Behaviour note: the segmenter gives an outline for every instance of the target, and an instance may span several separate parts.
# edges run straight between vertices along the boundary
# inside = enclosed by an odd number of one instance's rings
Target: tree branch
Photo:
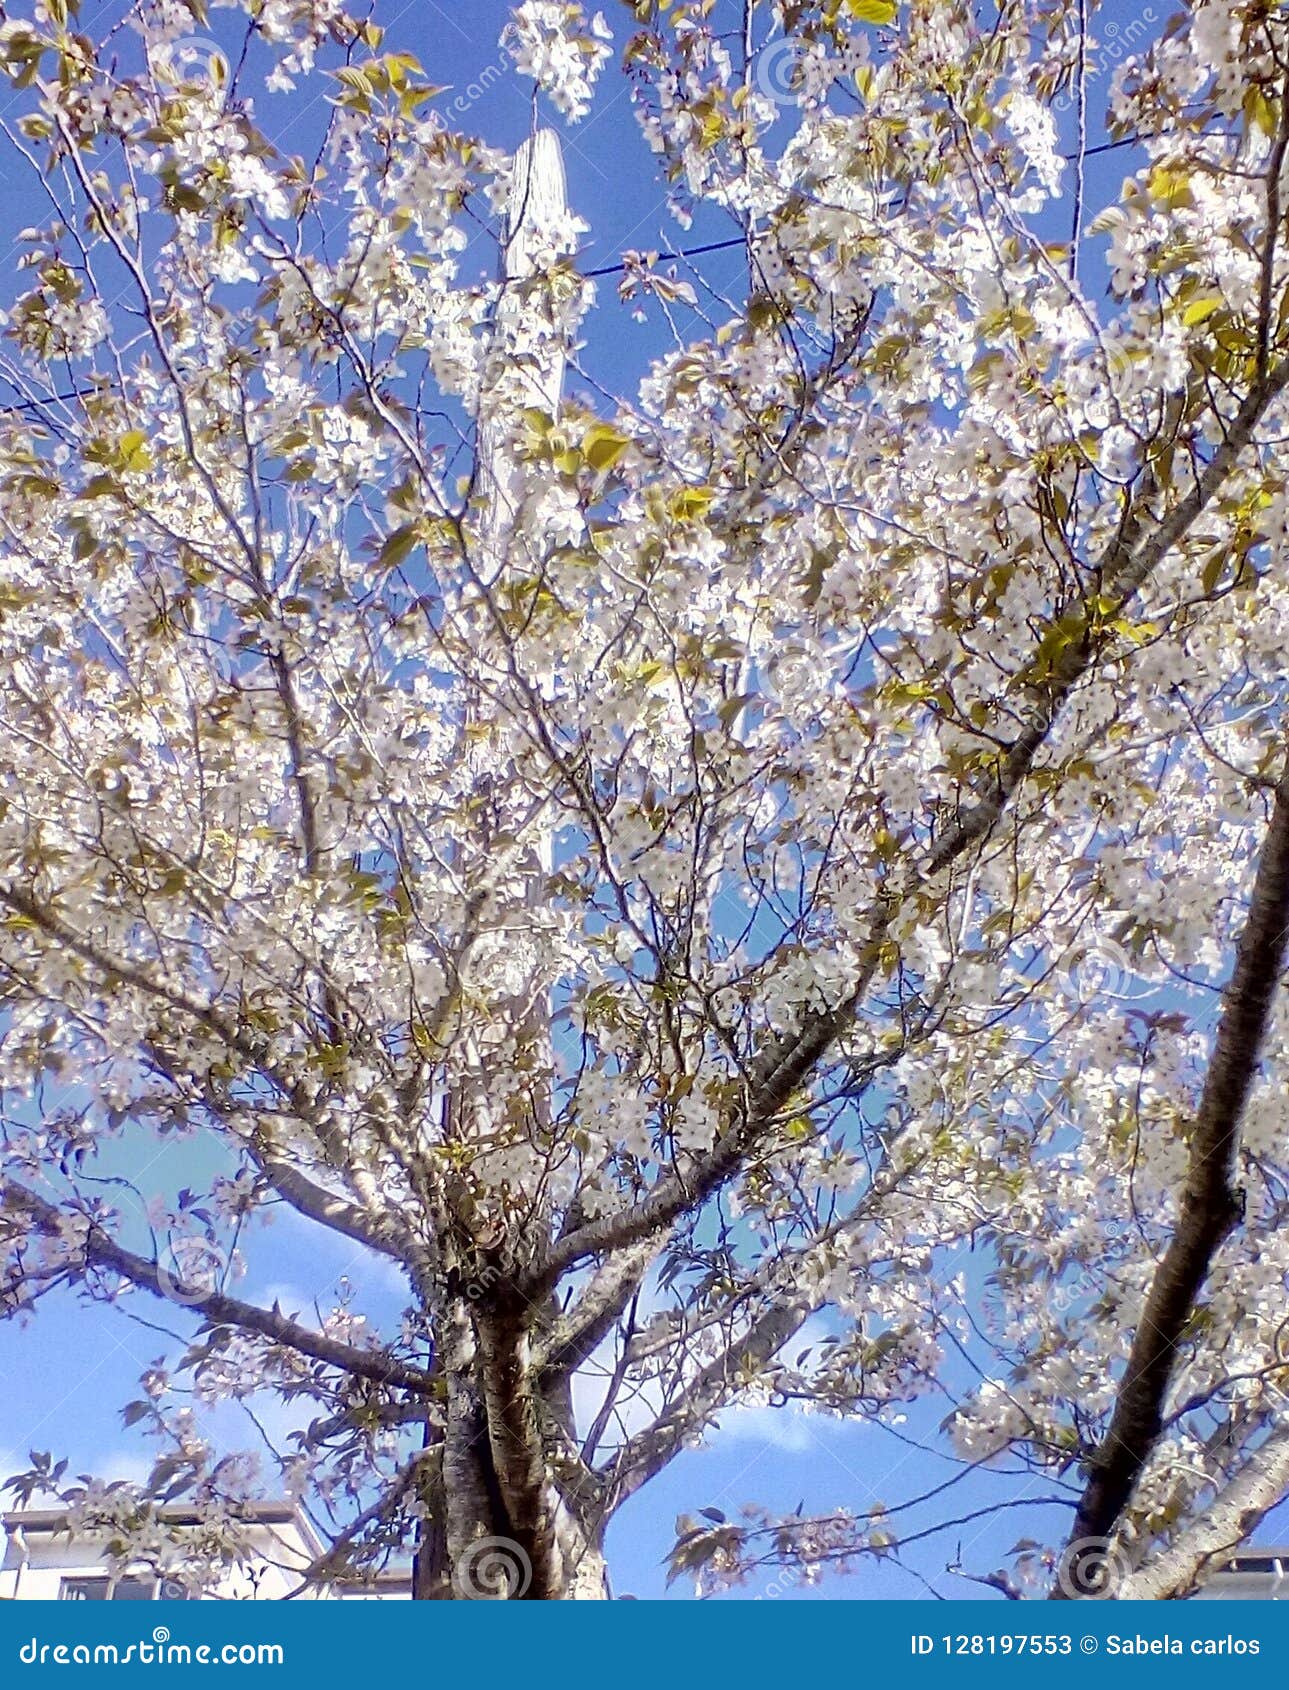
[[[890,1167],[882,1180],[873,1182],[851,1212],[821,1230],[809,1243],[766,1267],[739,1295],[761,1298],[764,1306],[743,1331],[731,1336],[721,1351],[684,1390],[683,1399],[626,1442],[613,1461],[611,1509],[631,1495],[666,1465],[687,1439],[704,1426],[732,1400],[749,1374],[766,1366],[821,1305],[821,1299],[802,1290],[804,1268],[811,1254],[840,1242],[870,1222],[881,1201],[898,1189],[905,1170]]]
[[[1191,1593],[1207,1572],[1223,1561],[1289,1492],[1289,1424],[1280,1423],[1245,1463],[1169,1548],[1137,1570],[1120,1586],[1116,1596],[1123,1600],[1157,1600],[1181,1598]]]
[[[257,1167],[275,1192],[300,1214],[403,1265],[408,1265],[404,1248],[389,1235],[386,1223],[372,1220],[353,1204],[321,1187],[294,1168],[284,1163],[257,1154],[252,1150]]]
[[[579,1298],[566,1313],[558,1318],[534,1346],[534,1366],[540,1373],[557,1374],[577,1369],[594,1351],[610,1330],[642,1281],[655,1253],[655,1242],[650,1238],[610,1255],[594,1272]]]
[[[356,1517],[335,1539],[327,1550],[315,1559],[301,1572],[299,1585],[288,1593],[288,1598],[300,1595],[313,1583],[330,1579],[345,1567],[348,1554],[362,1533],[371,1525],[385,1522],[425,1471],[441,1460],[441,1447],[437,1444],[428,1444],[416,1453],[400,1471],[382,1494]]]
[[[1093,667],[1105,641],[1088,637],[1068,643],[1040,685],[1030,685],[1029,721],[1013,742],[999,770],[994,791],[961,817],[922,865],[910,863],[899,897],[876,899],[853,990],[839,1006],[808,1017],[800,1030],[775,1042],[754,1066],[745,1102],[728,1131],[695,1169],[665,1177],[646,1198],[624,1213],[604,1217],[558,1239],[522,1287],[535,1302],[577,1263],[663,1232],[682,1215],[696,1209],[735,1171],[791,1094],[812,1072],[853,1018],[869,987],[896,903],[916,892],[989,836],[1028,773],[1070,695]],[[1224,483],[1269,405],[1289,386],[1289,361],[1286,357],[1245,398],[1220,445],[1198,475],[1190,493],[1147,532],[1145,510],[1155,484],[1151,471],[1095,571],[1099,594],[1114,601],[1106,626],[1120,616],[1171,548],[1181,540]]]
[[[809,1317],[817,1305],[815,1298],[798,1293],[764,1312],[740,1339],[731,1344],[685,1388],[682,1399],[645,1430],[628,1440],[615,1459],[609,1478],[608,1510],[610,1514],[666,1466],[687,1439],[703,1428],[728,1400],[735,1384],[735,1369],[754,1371],[772,1358]]]
[[[378,1351],[366,1351],[313,1331],[275,1311],[267,1311],[222,1293],[191,1286],[164,1272],[160,1264],[124,1248],[92,1221],[83,1246],[84,1265],[112,1269],[138,1288],[196,1313],[210,1325],[228,1324],[256,1334],[360,1378],[426,1395],[435,1389],[431,1376]],[[0,1189],[0,1207],[22,1211],[45,1235],[58,1236],[70,1215],[19,1184],[7,1182]]]
[[[1067,1547],[1066,1560],[1078,1561],[1082,1541],[1105,1538],[1114,1531],[1162,1432],[1162,1407],[1175,1370],[1177,1350],[1219,1248],[1241,1218],[1242,1206],[1236,1183],[1237,1130],[1256,1075],[1275,993],[1280,985],[1289,934],[1289,764],[1277,785],[1272,816],[1259,858],[1247,919],[1241,936],[1190,1143],[1189,1163],[1173,1237],[1154,1275],[1106,1436],[1096,1453]],[[1051,1594],[1066,1595],[1063,1585],[1080,1589],[1076,1564]]]

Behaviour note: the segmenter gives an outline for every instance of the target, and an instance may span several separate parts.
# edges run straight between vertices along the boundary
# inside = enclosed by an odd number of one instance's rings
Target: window
[[[60,1589],[60,1600],[154,1600],[156,1593],[156,1581],[151,1577],[123,1577],[114,1580],[106,1576],[63,1578]]]
[[[109,1579],[104,1578],[74,1578],[61,1580],[60,1599],[67,1600],[105,1600],[109,1598]]]

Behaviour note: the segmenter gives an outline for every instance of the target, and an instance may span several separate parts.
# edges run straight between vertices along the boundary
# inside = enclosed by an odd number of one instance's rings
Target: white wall
[[[17,1533],[10,1533],[0,1567],[0,1597],[27,1600],[58,1600],[63,1578],[102,1576],[106,1569],[90,1545],[70,1540],[66,1535],[35,1531],[25,1534],[25,1553]],[[297,1527],[285,1524],[253,1528],[250,1534],[252,1554],[246,1566],[228,1570],[211,1594],[217,1600],[281,1600],[299,1586],[299,1574],[314,1556]],[[302,1594],[312,1598],[324,1593],[314,1590]]]

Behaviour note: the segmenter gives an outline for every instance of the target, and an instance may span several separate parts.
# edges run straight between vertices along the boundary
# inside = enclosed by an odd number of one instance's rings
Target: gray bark
[[[1096,1451],[1067,1546],[1065,1574],[1051,1594],[1059,1599],[1084,1586],[1079,1576],[1080,1557],[1100,1555],[1101,1542],[1115,1531],[1161,1435],[1163,1405],[1176,1368],[1179,1347],[1221,1244],[1241,1219],[1242,1207],[1237,1182],[1238,1132],[1284,968],[1289,929],[1289,767],[1277,785],[1272,815],[1260,854],[1249,910],[1219,1021],[1218,1032],[1191,1139],[1189,1161],[1174,1234],[1154,1276],[1104,1441]]]
[[[1147,1561],[1121,1585],[1117,1595],[1121,1600],[1157,1600],[1183,1598],[1204,1582],[1206,1576],[1219,1568],[1289,1491],[1289,1425],[1281,1425],[1250,1455],[1236,1474],[1168,1548]]]

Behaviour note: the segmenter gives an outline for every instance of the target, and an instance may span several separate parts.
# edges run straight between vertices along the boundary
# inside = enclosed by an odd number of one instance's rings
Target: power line
[[[677,261],[716,252],[742,247],[747,244],[745,235],[725,240],[703,244],[690,248],[660,251],[652,255],[652,262]],[[1065,162],[1074,162],[1079,156],[1090,157],[1136,144],[1141,138],[1135,135],[1084,149],[1081,153],[1068,153],[1060,155]],[[582,272],[584,279],[590,279],[623,273],[629,266],[624,260]]]
[[[674,261],[746,245],[745,237],[739,237],[706,244],[687,249],[661,251],[653,255],[653,262]],[[623,272],[629,267],[624,261],[583,272],[584,279],[589,279]]]

